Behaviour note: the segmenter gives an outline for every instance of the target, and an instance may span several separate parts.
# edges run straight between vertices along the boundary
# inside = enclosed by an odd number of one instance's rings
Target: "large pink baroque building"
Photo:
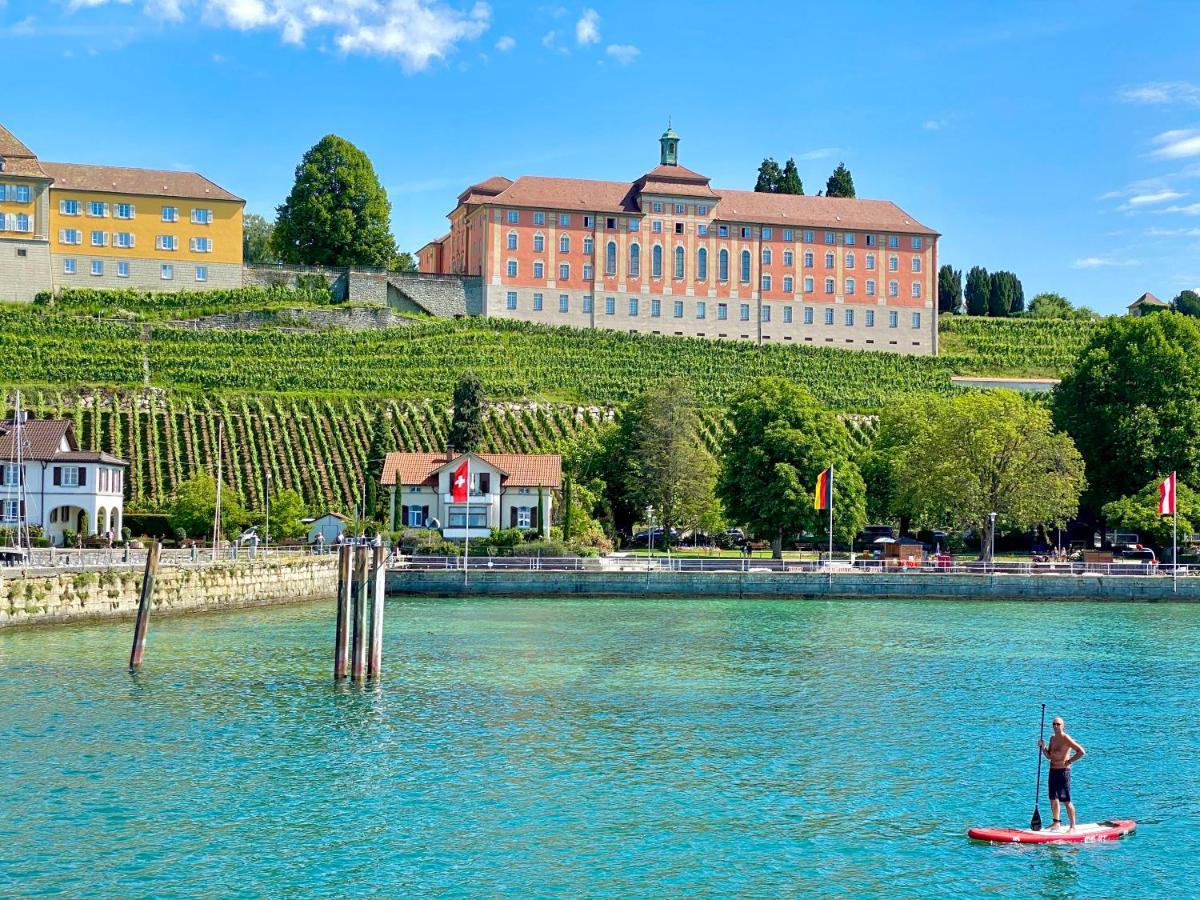
[[[661,138],[660,164],[632,183],[523,176],[514,181],[497,175],[460,193],[448,233],[419,250],[419,271],[481,277],[484,315],[554,324],[663,334],[928,354],[937,352],[937,234],[889,201],[769,194],[710,187],[709,179],[678,164],[678,136],[670,128]]]

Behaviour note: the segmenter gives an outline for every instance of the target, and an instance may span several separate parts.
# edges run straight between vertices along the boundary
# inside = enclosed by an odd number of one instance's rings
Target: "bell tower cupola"
[[[678,147],[679,137],[673,130],[669,120],[667,129],[660,138],[660,163],[664,165],[678,166]]]

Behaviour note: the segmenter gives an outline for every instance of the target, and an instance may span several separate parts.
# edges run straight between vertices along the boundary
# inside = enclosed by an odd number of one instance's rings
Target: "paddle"
[[[1042,827],[1042,822],[1038,805],[1040,794],[1040,774],[1042,763],[1043,753],[1041,748],[1041,744],[1044,739],[1044,725],[1045,703],[1041,704],[1041,722],[1039,732],[1039,742],[1037,776],[1037,783],[1035,787],[1035,808],[1031,819],[1030,828],[1034,831],[1040,831]]]

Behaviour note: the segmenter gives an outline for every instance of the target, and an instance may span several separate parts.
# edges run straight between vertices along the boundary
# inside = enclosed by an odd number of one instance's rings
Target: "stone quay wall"
[[[172,613],[271,605],[336,596],[336,558],[333,554],[295,559],[220,562],[206,565],[161,567],[156,576],[151,618]],[[33,570],[0,579],[0,627],[58,623],[133,617],[137,612],[144,570],[114,569],[52,573]]]
[[[1170,577],[1109,575],[994,575],[911,573],[898,574],[834,573],[729,573],[487,570],[450,570],[392,569],[387,576],[388,595],[544,597],[597,596],[643,598],[824,599],[880,599],[1101,601],[1122,602],[1200,602],[1200,577],[1180,577],[1176,594]]]

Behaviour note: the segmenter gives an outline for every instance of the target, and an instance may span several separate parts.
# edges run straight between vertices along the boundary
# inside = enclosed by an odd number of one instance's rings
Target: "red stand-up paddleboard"
[[[1090,843],[1117,839],[1133,832],[1137,826],[1134,820],[1115,819],[1096,823],[1079,824],[1073,831],[1068,831],[1065,826],[1062,830],[1041,830],[1005,828],[973,828],[968,830],[968,836],[973,839],[983,841],[1007,843],[1041,844],[1052,843]]]

